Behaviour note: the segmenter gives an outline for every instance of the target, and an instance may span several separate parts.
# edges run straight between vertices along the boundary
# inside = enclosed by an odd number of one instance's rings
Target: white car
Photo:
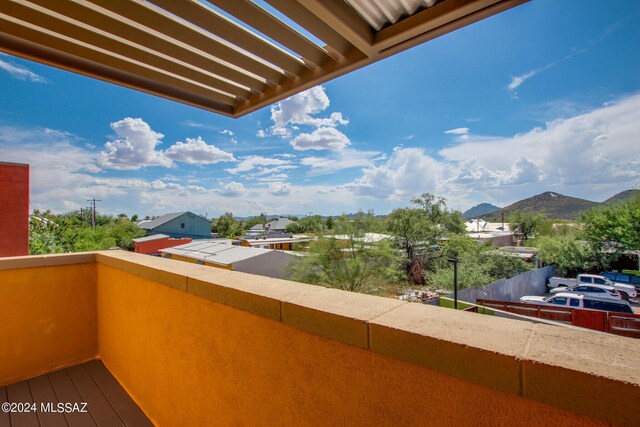
[[[593,297],[570,293],[560,292],[550,297],[534,296],[524,296],[519,299],[521,303],[536,305],[544,305],[562,307],[576,309],[586,309],[626,313],[633,314],[633,311],[628,302],[606,298]]]
[[[547,285],[551,288],[567,287],[567,288],[579,285],[604,285],[613,287],[621,293],[623,299],[637,298],[637,290],[633,285],[614,282],[606,277],[600,275],[586,274],[581,274],[574,279],[555,277],[550,278]]]
[[[580,284],[566,287],[559,287],[555,288],[550,291],[551,294],[566,293],[571,293],[593,297],[605,298],[619,300],[623,299],[621,293],[617,291],[614,287],[605,285],[589,284]]]

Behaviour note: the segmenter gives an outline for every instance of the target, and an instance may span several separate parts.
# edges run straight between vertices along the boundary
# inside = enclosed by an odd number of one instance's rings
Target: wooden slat
[[[63,413],[55,412],[48,412],[42,411],[41,404],[51,404],[54,409],[59,402],[47,375],[42,375],[28,380],[34,402],[38,405],[39,410],[37,414],[41,427],[67,427],[68,424]]]
[[[158,29],[164,34],[215,57],[238,68],[252,73],[269,82],[278,83],[285,77],[284,72],[276,69],[255,58],[241,52],[230,45],[221,42],[213,37],[206,31],[182,21],[161,9],[141,0],[86,0],[147,27]]]
[[[292,2],[289,0],[266,0],[267,3],[286,16],[301,26],[328,45],[324,47],[325,51],[330,49],[343,57],[354,45],[342,36],[329,25],[296,1]]]
[[[342,36],[362,52],[370,56],[374,56],[376,52],[372,49],[373,35],[373,30],[369,24],[364,20],[349,6],[342,0],[298,0],[298,2],[333,28]]]
[[[98,426],[111,427],[124,426],[123,422],[104,395],[97,386],[83,365],[77,365],[66,369],[84,402],[88,404],[93,418]]]
[[[24,403],[32,403],[34,402],[30,391],[28,381],[23,381],[7,386],[7,402]],[[38,427],[39,424],[36,412],[10,412],[11,427]]]
[[[227,41],[281,68],[294,75],[299,74],[304,67],[303,62],[254,33],[230,20],[202,3],[189,1],[183,2],[177,2],[173,0],[149,0],[158,6],[172,13]]]
[[[85,402],[73,383],[67,371],[64,369],[55,372],[49,373],[48,376],[59,402],[66,403],[78,403]],[[87,427],[96,426],[96,424],[90,413],[77,412],[64,415],[70,427]],[[91,412],[93,408],[90,404],[87,409]]]
[[[9,413],[2,411],[0,411],[0,426],[5,427],[9,427],[10,425],[10,417]],[[7,393],[6,387],[2,386],[0,386],[0,404],[5,403],[3,402],[8,402]]]
[[[211,3],[252,27],[301,56],[305,63],[310,63],[315,67],[323,66],[329,60],[333,61],[324,50],[296,31],[266,11],[249,0],[207,0]]]
[[[19,34],[24,39],[50,49],[86,58],[91,58],[93,62],[113,68],[117,68],[144,78],[193,93],[198,93],[221,103],[232,105],[237,102],[236,98],[215,91],[191,81],[183,80],[178,76],[145,65],[136,61],[112,54],[105,50],[95,47],[86,46],[75,40],[55,34],[16,18],[0,13],[0,31],[6,31],[12,34]]]
[[[198,30],[179,21],[174,17],[159,9],[139,0],[86,0],[145,26],[157,29],[168,36],[194,47],[223,61],[250,72],[270,82],[278,83],[285,78],[284,73],[273,68],[262,62],[240,52],[232,47],[222,43],[207,34],[202,30]]]
[[[265,81],[257,76],[254,77],[229,66],[224,65],[211,56],[203,52],[194,51],[193,47],[168,37],[160,32],[146,27],[142,27],[137,23],[98,6],[87,2],[53,2],[49,0],[28,0],[30,2],[77,20],[106,32],[117,35],[122,38],[126,37],[128,41],[147,48],[167,58],[172,58],[192,66],[234,81],[240,85],[246,86],[253,90],[260,91],[265,87]]]
[[[106,33],[99,31],[94,31],[83,25],[78,25],[64,16],[55,14],[48,10],[22,0],[17,0],[20,4],[0,2],[0,12],[9,13],[31,24],[44,28],[56,28],[56,33],[71,39],[78,40],[87,45],[101,49],[155,69],[178,75],[182,77],[210,88],[246,99],[249,94],[248,90],[235,85],[188,65],[174,60],[161,53],[142,48],[132,42],[112,37]]]
[[[143,427],[147,426],[152,427],[153,425],[111,374],[100,361],[94,360],[83,365],[89,374],[111,404],[125,424],[130,427]]]
[[[32,42],[8,33],[2,32],[0,26],[0,51],[29,60],[35,61],[64,70],[72,72],[139,91],[221,114],[232,117],[233,109],[231,105],[219,102],[200,94],[182,90],[182,89],[150,79],[146,79],[136,74],[93,62],[86,58],[48,48],[36,42]]]

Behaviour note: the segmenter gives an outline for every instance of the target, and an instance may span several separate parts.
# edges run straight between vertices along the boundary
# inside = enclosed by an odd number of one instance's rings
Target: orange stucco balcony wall
[[[161,426],[186,425],[452,425],[475,424],[506,425],[640,425],[640,414],[634,409],[640,399],[640,354],[638,340],[596,333],[535,324],[323,288],[119,251],[97,253],[0,259],[0,312],[5,317],[0,324],[0,385],[96,357],[100,359],[154,423]]]

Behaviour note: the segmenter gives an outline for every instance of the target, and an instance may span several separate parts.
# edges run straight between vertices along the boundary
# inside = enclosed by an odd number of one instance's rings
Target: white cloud
[[[87,198],[95,197],[100,198],[124,192],[122,190],[97,188],[93,183],[93,173],[99,170],[94,163],[95,153],[86,149],[77,137],[65,132],[48,129],[29,129],[0,126],[0,157],[1,161],[30,164],[30,199],[31,209],[50,209],[56,212],[66,211],[71,206],[85,206]]]
[[[242,158],[236,167],[225,169],[228,173],[235,174],[257,170],[259,171],[264,169],[269,166],[291,166],[291,161],[277,158],[272,158],[254,155],[250,155]]]
[[[237,144],[238,142],[236,138],[235,137],[235,133],[232,131],[227,129],[223,129],[225,130],[220,131],[220,134],[226,135],[230,137],[230,141],[234,144]]]
[[[277,103],[271,107],[271,118],[273,125],[268,129],[271,135],[286,137],[291,136],[293,130],[300,129],[295,125],[300,125],[316,127],[335,127],[341,125],[346,125],[350,122],[343,117],[341,112],[333,112],[327,117],[316,117],[330,106],[330,101],[323,86],[318,86],[299,93]],[[265,137],[267,133],[263,130],[259,130],[258,137]]]
[[[467,127],[460,127],[462,128],[457,128],[448,130],[443,133],[447,134],[462,135],[467,135],[469,132],[469,128]]]
[[[29,81],[39,83],[49,83],[49,80],[29,70],[28,68],[18,65],[0,59],[0,70],[3,70],[13,77],[20,80]]]
[[[218,191],[218,193],[224,196],[231,197],[237,197],[242,195],[246,193],[246,189],[242,183],[234,182],[230,182],[223,185]]]
[[[575,56],[586,52],[586,49],[574,49],[571,53],[559,60],[548,64],[536,69],[529,71],[517,76],[513,77],[511,81],[507,87],[509,91],[513,92],[519,87],[526,81],[531,78],[560,64],[565,61],[570,59]]]
[[[337,129],[329,127],[325,127],[314,130],[312,133],[302,133],[290,141],[290,143],[295,150],[341,150],[350,144],[349,138]]]
[[[328,157],[308,157],[301,159],[300,164],[311,168],[308,176],[314,176],[328,174],[347,169],[357,167],[366,167],[372,165],[376,161],[383,160],[387,158],[379,152],[360,151],[348,149],[344,149],[336,152],[331,153]]]
[[[171,167],[175,161],[191,164],[212,164],[228,161],[235,161],[233,155],[205,142],[201,137],[193,138],[186,138],[186,142],[179,141],[164,151],[155,148],[162,143],[163,135],[152,130],[150,126],[141,118],[133,118],[127,117],[117,122],[111,123],[111,127],[119,138],[105,143],[104,148],[97,157],[96,162],[99,166],[105,169],[128,170],[135,170],[149,166]]]
[[[170,159],[190,164],[214,164],[220,162],[224,162],[235,161],[234,156],[230,153],[224,151],[212,145],[208,145],[201,137],[196,138],[187,138],[185,143],[178,141],[166,150],[165,155]]]
[[[346,186],[353,191],[356,195],[373,197],[381,199],[398,198],[407,198],[427,192],[438,194],[442,180],[443,165],[428,155],[420,148],[396,148],[387,163],[379,166],[371,166],[363,171],[363,176]]]
[[[270,184],[269,185],[269,193],[275,196],[286,196],[290,194],[291,192],[291,187],[289,184],[281,182],[274,182]]]
[[[274,182],[281,182],[286,180],[290,177],[286,174],[282,173],[280,174],[274,174],[257,178],[256,181],[259,182],[265,183]]]
[[[474,168],[463,166],[459,170],[452,169],[453,176],[446,182],[456,185],[469,186],[477,190],[488,188],[493,188],[529,184],[534,184],[544,179],[544,174],[537,164],[526,158],[520,156],[511,166],[504,170],[499,169],[495,170],[490,170],[483,166],[478,166]]]
[[[103,168],[123,170],[139,169],[148,166],[157,166],[170,167],[172,163],[171,159],[167,158],[162,151],[156,151],[156,146],[162,143],[163,135],[152,130],[149,125],[140,118],[132,118],[129,117],[111,124],[111,127],[119,138],[105,143],[105,149],[97,156],[97,164]]]
[[[513,91],[516,89],[521,85],[528,79],[535,76],[540,71],[536,70],[533,70],[518,76],[512,77],[512,79],[508,86],[508,90]]]
[[[471,135],[467,142],[439,151],[452,172],[446,182],[452,185],[451,190],[467,194],[486,190],[498,201],[510,202],[548,190],[595,200],[600,200],[622,190],[636,186],[640,181],[640,155],[637,147],[637,136],[640,132],[640,124],[637,119],[640,112],[640,95],[633,95],[613,104],[565,119],[559,119],[549,122],[542,128],[535,128],[525,133],[501,138]]]

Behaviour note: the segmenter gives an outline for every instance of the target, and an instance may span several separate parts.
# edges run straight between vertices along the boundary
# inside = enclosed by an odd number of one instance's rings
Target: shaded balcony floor
[[[30,402],[36,404],[36,412],[8,413],[0,410],[0,427],[40,426],[45,427],[71,426],[123,426],[132,427],[153,425],[106,368],[100,360],[95,360],[63,369],[9,385],[0,388],[0,404],[6,402],[25,403]],[[51,412],[58,409],[58,403],[70,404],[60,412]],[[86,401],[86,412],[76,412],[81,409]],[[65,409],[77,410],[73,412],[66,412]],[[78,404],[74,409],[73,404]]]

